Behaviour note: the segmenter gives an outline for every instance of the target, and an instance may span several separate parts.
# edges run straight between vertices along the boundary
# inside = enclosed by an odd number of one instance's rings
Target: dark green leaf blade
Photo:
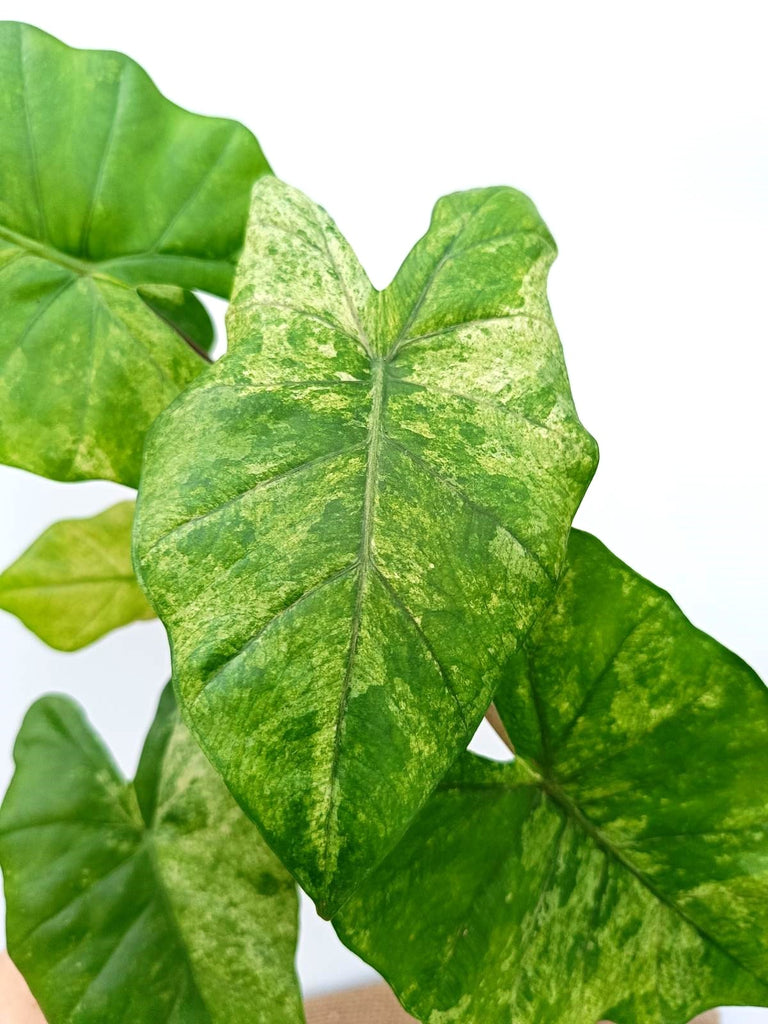
[[[77,707],[66,698],[45,697],[30,709],[16,743],[16,774],[0,811],[0,858],[6,882],[8,948],[51,1024],[249,1024],[256,1018],[266,1024],[294,1024],[303,1018],[293,963],[297,923],[296,886],[229,795],[177,715],[172,697],[166,693],[150,733],[134,787],[125,783]]]
[[[37,29],[13,22],[0,22],[0,307],[0,461],[57,479],[105,478],[136,486],[144,434],[153,419],[205,364],[183,338],[141,300],[136,285],[169,285],[227,295],[243,235],[251,183],[270,170],[253,135],[238,123],[190,114],[165,99],[138,65],[119,53],[72,49]]]
[[[348,944],[387,976],[407,1008],[423,1021],[488,1024],[590,1024],[604,1017],[620,1024],[681,1024],[703,1009],[720,1004],[768,1004],[768,692],[746,664],[690,624],[670,597],[617,560],[594,537],[573,531],[564,575],[553,607],[537,623],[512,675],[498,690],[495,701],[519,755],[513,765],[498,765],[467,755],[447,777],[403,840],[342,911],[336,928]]]
[[[167,322],[192,346],[205,355],[209,355],[215,343],[215,332],[213,323],[207,309],[194,293],[171,285],[149,285],[138,288],[141,297],[155,313]]]
[[[254,189],[251,219],[228,318],[230,352],[162,416],[149,438],[137,514],[135,552],[141,580],[172,637],[176,684],[194,731],[229,786],[324,913],[331,913],[396,839],[474,730],[521,638],[549,597],[564,554],[569,523],[594,470],[596,448],[576,417],[544,286],[554,244],[529,200],[509,188],[450,195],[437,205],[431,227],[385,293],[376,292],[326,212],[291,187],[265,177]]]
[[[118,504],[91,518],[64,520],[52,525],[10,566],[0,576],[0,607],[12,613],[49,645],[63,651],[79,650],[108,632],[134,621],[152,618],[154,614],[136,580],[131,563],[131,534],[135,502],[127,501]]]

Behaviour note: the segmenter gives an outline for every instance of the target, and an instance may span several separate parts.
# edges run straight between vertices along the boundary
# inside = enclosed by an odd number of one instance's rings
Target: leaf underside
[[[126,784],[77,707],[66,698],[45,697],[29,710],[15,747],[16,773],[0,812],[0,858],[6,882],[8,951],[24,975],[49,1024],[247,1024],[296,1024],[304,1019],[293,964],[297,930],[296,886],[236,805],[178,717],[168,689],[149,734],[134,785]]]
[[[33,632],[52,647],[65,651],[80,649],[112,630],[137,620],[152,618],[154,614],[136,580],[131,563],[131,534],[135,502],[127,501],[118,504],[91,518],[66,520],[53,524],[9,567],[0,576],[0,607],[14,614]]]
[[[533,628],[527,652],[497,693],[496,704],[518,753],[514,764],[496,764],[466,754],[439,787],[401,843],[355,894],[335,923],[345,942],[386,976],[409,1011],[430,1024],[589,1024],[603,1018],[622,1024],[681,1024],[705,1008],[725,1004],[768,1004],[768,691],[744,662],[692,626],[669,597],[617,560],[594,537],[573,531],[565,572],[554,605]]]
[[[251,183],[270,170],[254,137],[238,123],[190,114],[164,99],[138,65],[119,53],[72,49],[35,28],[12,22],[0,22],[0,443],[0,461],[60,480],[105,478],[135,486],[138,482],[143,437],[154,418],[206,365],[175,321],[142,299],[136,286],[172,286],[227,295],[243,235]]]
[[[331,913],[394,842],[473,732],[521,638],[549,597],[563,558],[568,526],[595,467],[596,448],[576,416],[544,288],[555,245],[529,199],[509,188],[455,194],[438,202],[428,234],[416,245],[390,287],[377,293],[326,212],[294,189],[267,177],[254,188],[249,228],[228,314],[229,353],[166,412],[149,436],[136,521],[135,550],[140,579],[172,638],[175,682],[187,719],[227,784],[325,914]]]

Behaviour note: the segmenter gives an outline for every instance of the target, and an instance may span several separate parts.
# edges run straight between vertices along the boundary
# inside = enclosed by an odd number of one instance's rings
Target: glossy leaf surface
[[[187,342],[205,356],[209,354],[215,343],[215,332],[211,318],[207,310],[194,293],[174,286],[158,285],[149,285],[138,288],[140,296],[156,314],[170,324]]]
[[[293,963],[297,925],[296,887],[247,818],[242,814],[178,717],[169,688],[148,737],[134,785],[126,784],[78,708],[68,699],[48,696],[28,712],[15,746],[16,773],[0,812],[0,858],[6,882],[8,950],[36,996],[49,1024],[209,1024],[297,1024],[303,1017]]]
[[[154,614],[138,584],[131,565],[131,534],[135,503],[127,500],[91,518],[64,520],[52,525],[9,567],[0,576],[0,607],[16,615],[47,644],[60,650],[71,651],[85,646],[112,630],[137,620],[151,618]]]
[[[146,74],[128,58],[112,52],[75,50],[32,27],[4,21],[0,25],[0,349],[0,461],[60,480],[104,478],[137,485],[144,434],[155,417],[205,364],[165,318],[157,315],[138,295],[136,285],[169,285],[227,295],[244,230],[252,181],[269,170],[255,138],[239,123],[189,114],[162,97]]]
[[[228,315],[229,353],[162,416],[148,441],[134,538],[140,576],[172,639],[175,681],[189,722],[227,783],[325,914],[333,909],[392,844],[473,732],[522,637],[548,599],[563,558],[569,524],[594,469],[596,449],[576,417],[544,287],[555,244],[528,198],[504,187],[456,194],[439,201],[429,229],[385,292],[376,292],[328,214],[294,189],[267,177],[254,188],[250,225]]]
[[[721,1004],[768,1004],[768,692],[746,664],[690,624],[669,596],[634,573],[591,536],[573,532],[565,573],[553,608],[534,627],[528,649],[495,701],[519,755],[513,764],[496,764],[466,754],[443,782],[398,847],[360,889],[341,914],[337,927],[347,943],[387,976],[407,1008],[423,1021],[475,1024],[590,1024],[602,1018],[622,1024],[682,1024],[700,1010]]]

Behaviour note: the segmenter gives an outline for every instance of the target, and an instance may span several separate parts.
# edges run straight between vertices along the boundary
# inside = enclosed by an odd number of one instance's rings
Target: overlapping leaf
[[[238,123],[189,114],[163,98],[138,65],[117,53],[76,50],[29,26],[0,22],[0,439],[0,461],[64,481],[96,477],[137,485],[144,433],[158,413],[205,365],[165,316],[140,299],[136,285],[166,285],[227,295],[243,234],[251,184],[269,168],[254,137]]]
[[[712,1005],[747,1003],[768,1005],[768,692],[745,663],[692,626],[668,596],[631,571],[588,534],[574,533],[556,603],[534,628],[528,651],[497,695],[497,705],[519,755],[513,764],[495,764],[467,755],[447,777],[401,843],[351,900],[337,922],[344,940],[388,977],[408,1009],[428,1024],[590,1024],[604,1017],[620,1024],[679,1024]]]
[[[438,202],[429,232],[412,251],[389,289],[377,293],[329,217],[303,194],[267,177],[255,187],[250,225],[228,319],[230,352],[160,418],[148,441],[137,516],[136,551],[141,578],[172,639],[175,681],[189,721],[227,783],[326,914],[335,907],[396,839],[473,732],[518,645],[549,596],[561,565],[570,521],[594,469],[595,446],[577,419],[544,287],[555,245],[530,201],[512,189],[496,188],[453,195]]]
[[[131,535],[135,503],[129,501],[118,504],[91,518],[65,520],[51,525],[0,577],[0,607],[14,614],[50,646],[67,651],[78,650],[112,630],[134,621],[154,616],[136,580],[131,563]]]
[[[213,347],[215,340],[215,332],[211,318],[205,307],[193,292],[170,285],[146,285],[138,289],[140,296],[156,314],[172,326],[191,346],[199,351],[202,356],[207,357]]]
[[[293,965],[297,925],[296,887],[246,817],[242,814],[178,717],[168,689],[146,743],[134,785],[126,784],[76,706],[64,698],[46,697],[30,709],[16,743],[16,773],[0,813],[0,858],[6,882],[8,949],[42,1007],[49,1024],[283,1024],[304,1020]]]

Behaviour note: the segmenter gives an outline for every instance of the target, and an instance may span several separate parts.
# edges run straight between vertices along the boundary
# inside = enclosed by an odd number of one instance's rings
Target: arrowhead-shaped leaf
[[[387,976],[407,1008],[423,1021],[470,1024],[590,1024],[604,1017],[620,1024],[681,1024],[702,1009],[723,1004],[768,1002],[768,692],[746,664],[690,624],[668,595],[634,573],[591,536],[574,532],[557,601],[533,629],[528,651],[497,695],[497,705],[519,756],[514,764],[496,764],[466,755],[439,788],[398,847],[361,888],[341,914],[337,927],[347,943]]]
[[[0,25],[0,361],[0,461],[64,481],[96,477],[137,485],[144,433],[158,413],[205,366],[197,353],[136,293],[139,285],[170,285],[227,295],[244,230],[251,185],[269,168],[254,137],[238,123],[190,114],[164,99],[138,65],[116,52],[74,50],[32,27],[4,21]]]
[[[127,500],[91,518],[64,520],[51,525],[0,577],[0,607],[12,613],[49,645],[60,650],[73,651],[85,646],[110,631],[133,621],[154,616],[136,580],[131,563],[131,535],[135,503]]]
[[[30,709],[15,745],[16,773],[0,812],[0,859],[6,881],[8,950],[36,996],[49,1024],[286,1024],[304,1020],[293,965],[297,925],[296,887],[246,817],[242,814],[178,717],[168,689],[149,735],[134,785],[126,784],[77,707],[66,698],[46,697]]]
[[[518,645],[550,595],[564,555],[568,526],[594,469],[596,448],[576,417],[544,287],[555,245],[530,201],[512,189],[496,188],[453,195],[438,202],[430,228],[385,292],[376,292],[328,215],[302,194],[270,177],[254,188],[250,225],[228,319],[230,351],[161,417],[147,444],[134,543],[142,581],[172,638],[175,680],[189,722],[239,801],[259,821],[270,842],[326,914],[336,907],[396,839],[473,732]]]

